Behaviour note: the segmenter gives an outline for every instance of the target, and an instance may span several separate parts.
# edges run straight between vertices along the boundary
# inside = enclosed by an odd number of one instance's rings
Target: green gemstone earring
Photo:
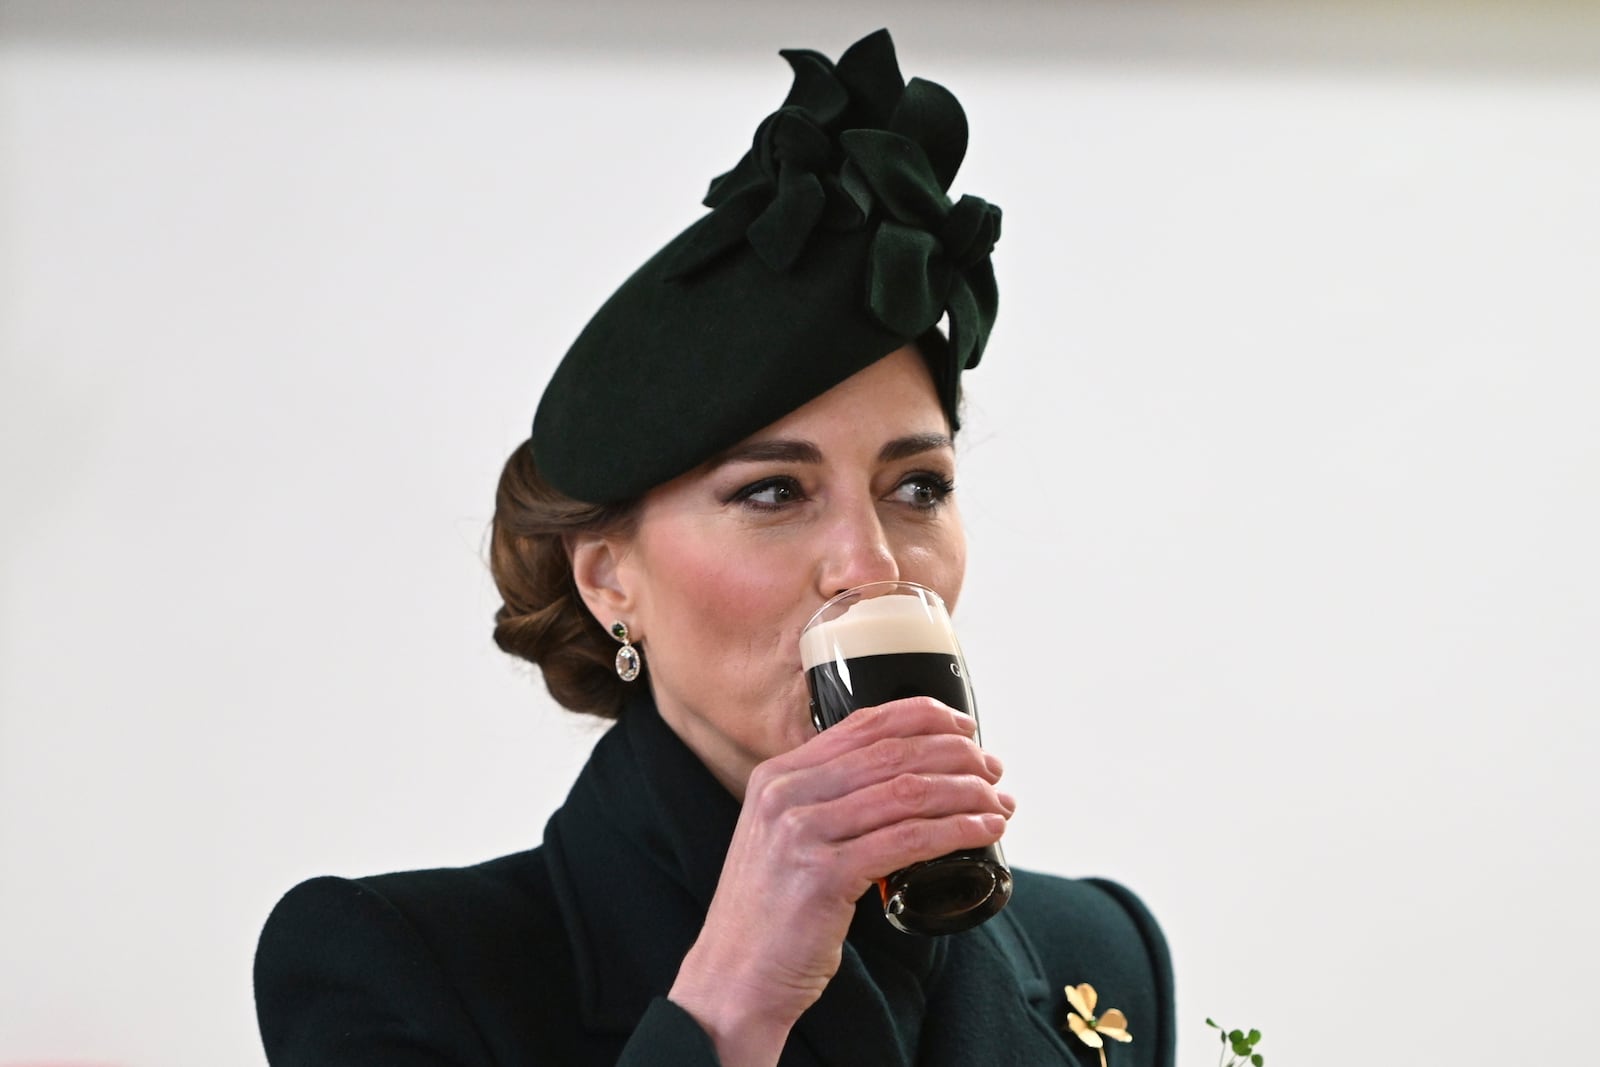
[[[619,678],[625,682],[632,682],[639,676],[641,669],[641,660],[638,650],[629,642],[629,632],[625,623],[619,620],[613,623],[611,630],[612,636],[623,644],[615,656],[615,668]]]

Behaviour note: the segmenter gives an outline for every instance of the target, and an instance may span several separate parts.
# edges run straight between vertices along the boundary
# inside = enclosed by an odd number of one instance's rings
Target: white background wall
[[[523,434],[544,380],[591,310],[642,257],[692,218],[706,179],[732,163],[789,84],[778,46],[842,47],[881,23],[895,28],[905,70],[948,83],[968,106],[975,137],[959,186],[1003,205],[1002,316],[986,364],[972,376],[961,482],[974,559],[959,615],[993,747],[1023,805],[1006,844],[1019,866],[1116,876],[1140,891],[1167,926],[1178,968],[1183,1063],[1214,1062],[1204,1016],[1263,1029],[1269,1063],[1582,1063],[1600,932],[1594,908],[1600,544],[1600,24],[1590,8],[860,4],[560,8],[529,3],[0,3],[0,1059],[168,1067],[260,1063],[248,978],[255,934],[277,895],[301,877],[470,862],[534,845],[594,737],[488,640],[495,599],[480,556],[498,464]]]

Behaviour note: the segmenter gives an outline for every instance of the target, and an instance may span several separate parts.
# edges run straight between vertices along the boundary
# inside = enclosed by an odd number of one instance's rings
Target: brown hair
[[[538,665],[551,695],[567,709],[615,719],[626,697],[627,685],[616,674],[613,663],[618,644],[588,610],[577,589],[565,540],[577,533],[629,533],[637,518],[638,500],[606,505],[591,505],[565,496],[545,482],[535,463],[530,442],[525,441],[514,450],[504,466],[497,489],[489,552],[490,570],[504,603],[495,613],[494,641],[504,651]]]

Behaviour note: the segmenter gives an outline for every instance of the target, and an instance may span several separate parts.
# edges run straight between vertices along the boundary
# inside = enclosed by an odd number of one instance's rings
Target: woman
[[[1073,1033],[1063,986],[1092,983],[1135,1037],[1109,1051],[1115,1066],[1172,1062],[1170,970],[1159,931],[1137,900],[1117,886],[1018,873],[1011,905],[982,927],[940,939],[899,934],[885,922],[873,879],[918,860],[997,842],[1016,803],[998,787],[1001,763],[974,743],[972,720],[926,697],[864,710],[819,735],[811,728],[797,650],[800,627],[836,591],[895,577],[929,585],[954,604],[964,576],[965,546],[953,490],[960,371],[980,358],[997,305],[989,254],[999,236],[999,210],[974,197],[945,196],[966,148],[966,121],[952,95],[933,83],[902,81],[888,35],[880,30],[832,62],[812,52],[788,52],[795,86],[738,166],[711,184],[708,214],[644,265],[591,320],[545,390],[530,439],[508,461],[497,496],[491,564],[504,599],[495,635],[502,648],[539,663],[552,693],[568,708],[616,718],[536,849],[465,869],[309,881],[285,896],[264,930],[255,973],[262,1032],[272,1064],[1033,1064],[1103,1062],[1090,1044],[1125,1035],[1121,1020],[1076,996]]]

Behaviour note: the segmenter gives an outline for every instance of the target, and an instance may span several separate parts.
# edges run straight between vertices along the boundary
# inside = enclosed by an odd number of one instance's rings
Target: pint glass
[[[809,688],[813,723],[820,732],[856,710],[911,696],[931,696],[963,714],[977,716],[964,661],[944,602],[934,591],[912,582],[876,582],[842,592],[823,605],[807,624],[801,635],[801,657]],[[909,866],[878,880],[887,919],[902,931],[929,935],[955,933],[975,926],[1002,910],[1012,894],[1012,878],[998,843],[982,849],[960,851]]]

